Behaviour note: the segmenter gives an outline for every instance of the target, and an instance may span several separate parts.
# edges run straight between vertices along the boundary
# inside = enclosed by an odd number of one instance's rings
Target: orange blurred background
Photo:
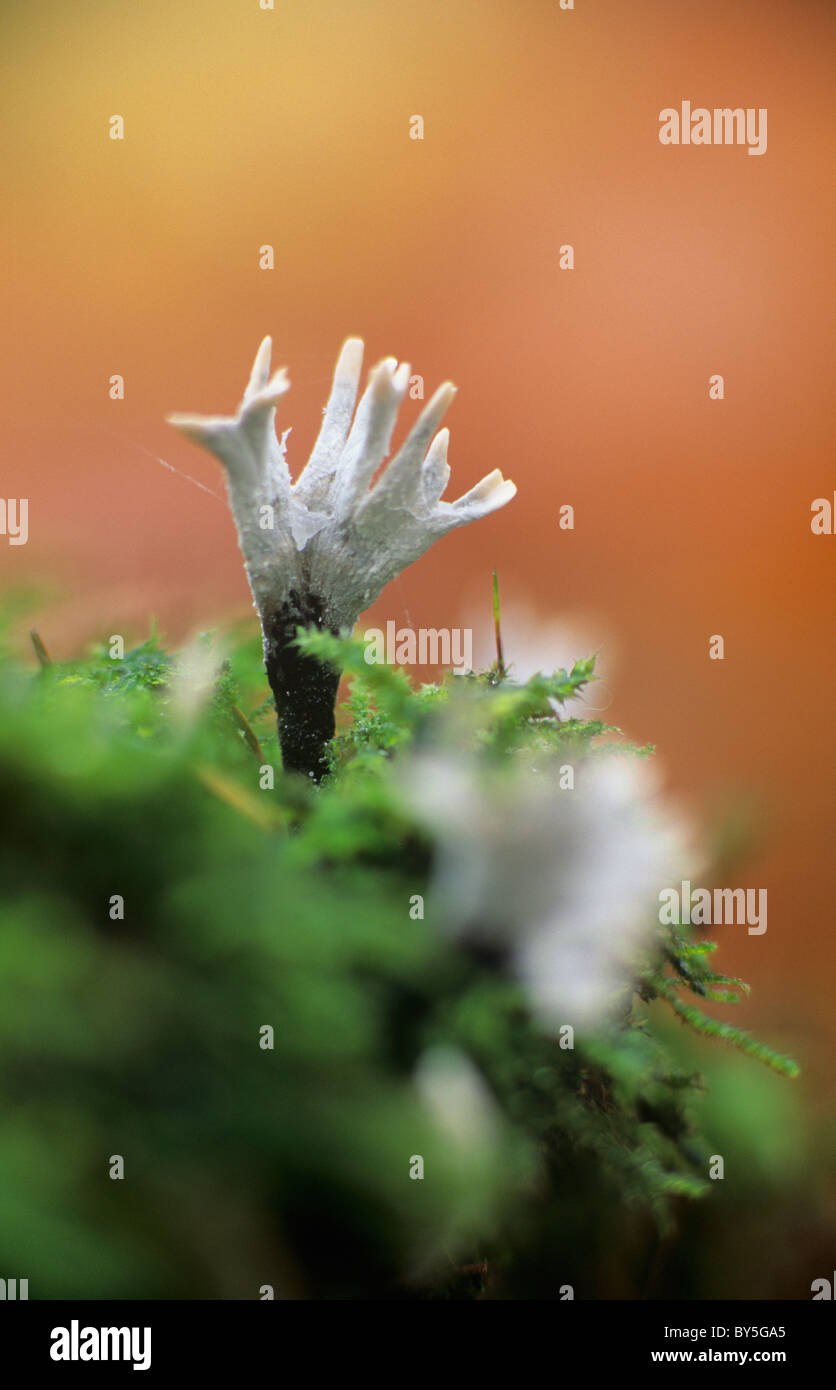
[[[749,978],[755,993],[737,1020],[801,1057],[812,1090],[823,1096],[834,1038],[833,842],[835,538],[810,534],[811,501],[836,490],[829,374],[833,320],[832,60],[836,15],[831,4],[577,0],[572,12],[550,0],[284,0],[266,11],[254,0],[86,0],[85,5],[3,0],[1,97],[3,496],[30,498],[29,544],[0,547],[3,584],[51,578],[54,590],[31,617],[57,658],[114,631],[142,639],[154,613],[170,641],[249,612],[249,597],[217,466],[163,423],[170,410],[222,413],[234,408],[265,332],[294,383],[277,423],[293,427],[287,458],[297,472],[315,436],[338,347],[348,333],[366,338],[369,365],[390,352],[411,362],[429,394],[447,376],[461,388],[450,416],[454,496],[497,465],[520,489],[511,507],[444,540],[382,596],[369,618],[489,630],[491,569],[500,571],[508,646],[546,666],[599,647],[615,720],[634,738],[655,742],[675,792],[698,810],[727,809],[735,795],[754,807],[758,846],[728,871],[728,885],[769,887],[769,930],[763,938],[724,928],[721,967]],[[768,153],[756,159],[740,147],[662,147],[658,111],[686,99],[696,105],[768,108]],[[126,400],[108,399],[110,375],[125,376]],[[710,635],[724,635],[725,661],[708,660]],[[559,270],[559,246],[575,246],[575,270]],[[575,507],[575,531],[558,529],[561,504]],[[711,374],[725,376],[725,400],[708,399]],[[107,137],[112,114],[124,116],[125,140]],[[275,270],[258,268],[262,244],[275,247]],[[408,138],[414,114],[424,117],[424,140]]]

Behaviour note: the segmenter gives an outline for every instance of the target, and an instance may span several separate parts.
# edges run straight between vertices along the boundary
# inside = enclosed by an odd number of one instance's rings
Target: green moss
[[[647,756],[599,721],[555,716],[550,700],[569,702],[594,679],[594,658],[517,685],[500,670],[414,689],[402,671],[365,664],[362,644],[317,632],[299,635],[304,651],[344,667],[351,689],[340,711],[329,776],[318,790],[282,773],[258,638],[246,630],[233,645],[211,698],[190,721],[176,713],[180,662],[153,637],[115,661],[100,647],[82,661],[31,667],[7,654],[0,673],[0,789],[12,815],[0,849],[5,902],[0,921],[0,1077],[6,1101],[0,1125],[0,1264],[26,1273],[36,1297],[257,1297],[260,1285],[318,1296],[477,1296],[488,1287],[514,1297],[572,1282],[579,1297],[596,1289],[603,1252],[621,1261],[638,1288],[642,1221],[669,1232],[681,1201],[705,1196],[708,1145],[692,1119],[701,1078],[679,1068],[646,1006],[661,1000],[682,1022],[792,1076],[796,1065],[735,1028],[704,1015],[686,996],[733,1003],[746,987],[712,968],[713,943],[696,940],[686,928],[667,929],[625,1007],[621,1025],[564,1050],[538,1027],[516,982],[461,952],[407,909],[429,884],[432,844],[393,789],[392,766],[464,701],[473,752],[499,762],[551,753]],[[444,1140],[412,1082],[418,1058],[438,1045],[464,1054],[483,1076],[496,1112],[491,1140],[469,1148]],[[428,1179],[409,1181],[409,1156],[422,1154]],[[125,1157],[125,1182],[107,1179],[108,1158]],[[275,1030],[272,1051],[258,1046],[264,1025]],[[264,765],[277,769],[273,789],[263,786]],[[110,912],[114,894],[124,899],[124,919]]]

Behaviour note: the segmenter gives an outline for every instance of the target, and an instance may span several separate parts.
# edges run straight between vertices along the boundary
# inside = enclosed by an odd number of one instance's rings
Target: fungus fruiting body
[[[312,625],[337,633],[351,628],[361,613],[374,602],[388,582],[450,530],[496,511],[515,495],[515,486],[496,469],[455,502],[441,501],[450,475],[447,457],[449,431],[439,425],[456,392],[451,382],[438,387],[400,448],[378,478],[409,383],[410,367],[385,358],[370,373],[367,388],[356,405],[363,360],[363,341],[350,337],[340,352],[320,432],[306,466],[293,482],[285,459],[287,431],[278,439],[275,429],[276,406],[291,386],[284,368],[271,375],[271,339],[265,338],[258,351],[243,399],[234,417],[174,415],[168,421],[221,460],[249,583],[262,628],[266,670],[277,707],[279,736],[284,767],[320,779],[327,766],[326,747],[334,732],[334,708],[340,672],[302,654],[294,644],[298,628]]]

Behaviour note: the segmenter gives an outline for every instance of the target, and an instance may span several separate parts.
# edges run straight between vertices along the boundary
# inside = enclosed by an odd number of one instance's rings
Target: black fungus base
[[[302,653],[293,645],[298,627],[324,627],[322,602],[316,596],[300,594],[292,589],[289,597],[278,610],[262,617],[266,673],[274,696],[278,717],[278,732],[284,770],[303,774],[318,783],[328,769],[326,749],[335,732],[335,704],[340,677],[338,670]]]

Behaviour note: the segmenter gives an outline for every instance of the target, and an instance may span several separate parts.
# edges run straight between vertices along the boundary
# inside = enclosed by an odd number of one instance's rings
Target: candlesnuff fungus
[[[623,1013],[637,966],[647,952],[658,951],[660,890],[689,872],[699,872],[701,856],[688,823],[662,801],[658,779],[648,764],[616,754],[574,757],[572,791],[564,786],[561,756],[538,757],[536,773],[515,762],[484,766],[455,747],[427,745],[403,758],[398,783],[410,813],[423,821],[436,842],[431,915],[448,935],[518,978],[544,1028],[554,1032],[567,1023],[585,1030],[599,1028]]]
[[[368,386],[355,411],[363,354],[363,341],[352,337],[342,346],[320,432],[310,458],[297,480],[292,482],[285,459],[286,430],[279,442],[274,427],[276,405],[291,386],[283,368],[270,376],[271,339],[263,339],[242,402],[234,417],[171,415],[168,422],[219,458],[225,469],[228,493],[249,582],[262,627],[266,672],[277,705],[279,737],[284,767],[320,779],[326,768],[325,749],[335,730],[334,708],[340,672],[300,653],[294,644],[297,627],[314,625],[335,633],[352,628],[360,613],[374,602],[388,582],[450,530],[491,513],[515,496],[515,486],[496,469],[454,503],[440,501],[451,473],[446,460],[449,430],[437,429],[456,391],[445,382],[429,401],[402,446],[372,488],[372,479],[387,455],[397,415],[410,381],[410,367],[385,358],[370,373]]]

